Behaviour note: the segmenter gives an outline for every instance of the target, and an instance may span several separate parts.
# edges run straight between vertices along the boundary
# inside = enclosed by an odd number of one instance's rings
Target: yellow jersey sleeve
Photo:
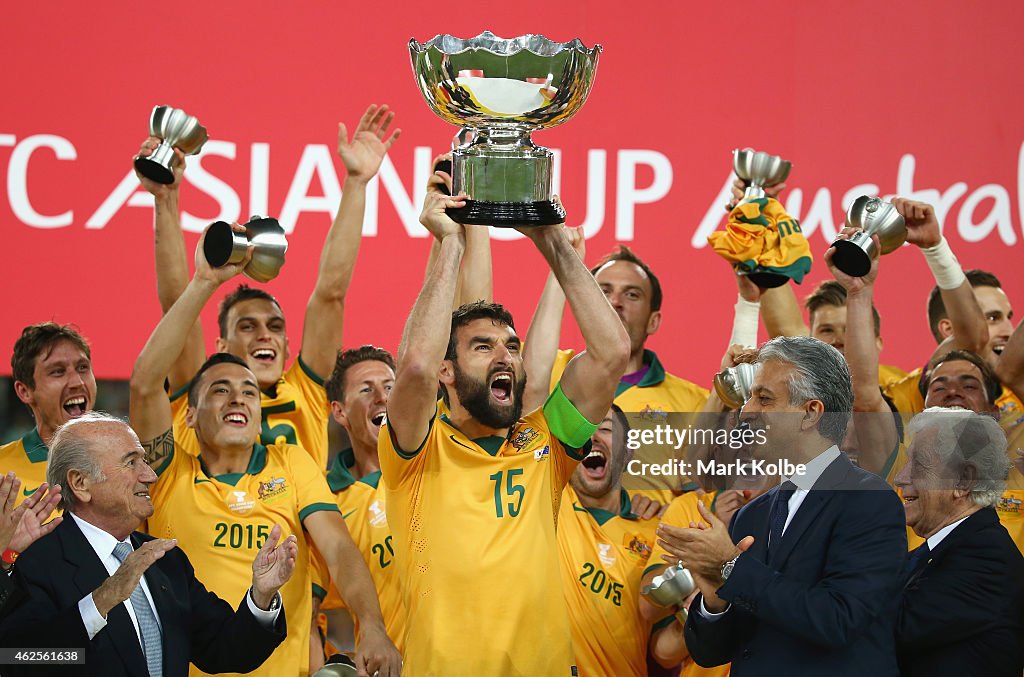
[[[324,476],[315,463],[305,451],[300,448],[286,449],[286,456],[296,484],[296,496],[299,520],[303,521],[311,514],[321,511],[329,511],[340,512]]]

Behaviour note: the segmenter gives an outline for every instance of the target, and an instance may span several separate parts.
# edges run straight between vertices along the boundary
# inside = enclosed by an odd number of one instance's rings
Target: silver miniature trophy
[[[444,34],[422,43],[410,39],[409,48],[416,82],[429,107],[444,120],[467,130],[464,142],[453,150],[453,194],[465,193],[468,197],[466,207],[448,210],[451,218],[462,223],[506,227],[563,223],[565,214],[561,206],[551,200],[553,155],[549,149],[535,145],[530,136],[533,131],[553,127],[570,119],[584,103],[593,85],[601,44],[589,49],[578,39],[563,44],[532,34],[506,40],[486,31],[468,40]]]
[[[876,197],[860,196],[851,205],[847,213],[846,226],[861,229],[848,239],[838,239],[831,244],[835,249],[832,261],[837,268],[847,274],[856,277],[861,277],[869,273],[876,248],[871,235],[878,235],[880,248],[879,254],[884,255],[896,250],[906,241],[907,231],[905,220],[893,205]]]
[[[174,180],[173,169],[178,163],[173,150],[175,146],[186,155],[196,155],[208,139],[207,131],[194,116],[190,116],[182,110],[166,106],[156,106],[152,111],[149,124],[149,135],[160,138],[162,143],[147,157],[137,156],[134,161],[135,167],[142,175],[160,184],[172,184]]]
[[[227,222],[219,221],[210,226],[206,233],[204,244],[204,255],[208,263],[213,267],[220,267],[224,265],[238,263],[244,259],[247,249],[251,244],[255,247],[253,257],[242,272],[255,281],[266,283],[276,277],[284,263],[288,244],[284,230],[276,219],[270,217],[254,216],[244,225],[245,232],[236,232]]]

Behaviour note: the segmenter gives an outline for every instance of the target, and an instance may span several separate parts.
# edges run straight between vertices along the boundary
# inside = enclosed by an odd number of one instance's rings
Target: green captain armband
[[[543,406],[543,412],[551,432],[555,437],[568,447],[575,449],[580,449],[588,442],[599,426],[586,419],[564,393],[559,382]]]

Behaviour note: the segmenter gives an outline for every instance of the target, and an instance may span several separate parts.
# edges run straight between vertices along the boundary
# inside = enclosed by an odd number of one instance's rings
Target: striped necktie
[[[152,607],[147,598],[140,579],[139,583],[131,594],[130,599],[139,627],[142,643],[142,648],[148,667],[150,677],[162,677],[162,641],[161,630]],[[127,542],[117,543],[112,554],[122,563],[133,550],[131,545]]]

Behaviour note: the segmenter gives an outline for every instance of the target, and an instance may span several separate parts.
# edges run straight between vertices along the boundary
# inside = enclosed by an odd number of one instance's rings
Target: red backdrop
[[[652,343],[670,370],[706,383],[728,339],[735,286],[726,265],[706,247],[704,237],[720,221],[733,148],[747,146],[779,153],[795,164],[784,201],[808,231],[816,265],[798,295],[828,275],[820,258],[854,196],[874,190],[939,202],[946,235],[965,267],[985,267],[1000,275],[1011,298],[1021,299],[1020,253],[1024,234],[1024,90],[1020,88],[1024,48],[1017,29],[1024,17],[1021,2],[731,3],[725,7],[655,2],[477,2],[460,11],[445,3],[376,6],[319,0],[265,7],[258,3],[185,1],[174,3],[12,3],[3,19],[0,118],[0,228],[7,257],[0,341],[3,366],[23,325],[47,319],[76,322],[93,343],[96,373],[102,377],[124,377],[159,315],[155,294],[150,196],[137,194],[129,160],[145,136],[150,107],[166,103],[198,115],[212,139],[190,165],[181,197],[188,229],[216,220],[269,212],[292,229],[287,265],[268,289],[281,299],[297,341],[322,242],[336,204],[340,162],[333,160],[337,121],[353,126],[369,102],[389,102],[404,133],[389,155],[370,212],[348,307],[346,345],[373,342],[393,349],[421,282],[429,242],[414,220],[430,156],[446,148],[455,130],[428,111],[413,82],[405,43],[446,32],[467,37],[487,28],[504,37],[529,32],[605,45],[591,98],[575,118],[535,140],[561,152],[561,193],[573,225],[588,224],[588,262],[621,241],[630,243],[659,272],[666,290],[665,321]],[[911,368],[931,352],[923,305],[932,280],[918,253],[902,249],[884,260],[877,297],[887,341],[883,361]],[[496,299],[512,307],[524,328],[546,273],[543,261],[527,242],[494,242]],[[578,345],[578,336],[567,330],[564,342]]]

